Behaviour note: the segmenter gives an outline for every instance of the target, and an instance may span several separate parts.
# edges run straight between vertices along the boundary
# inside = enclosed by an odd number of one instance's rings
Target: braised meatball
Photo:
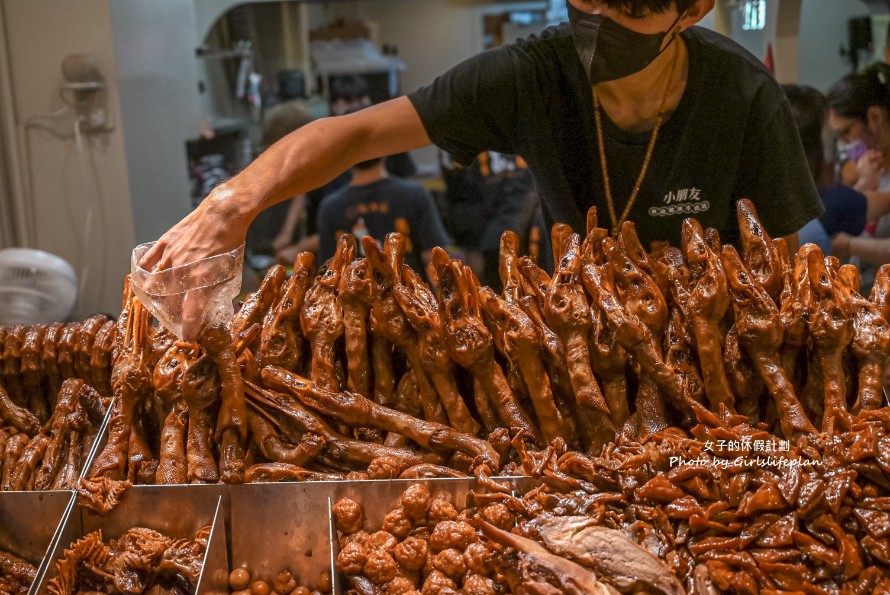
[[[424,566],[429,548],[427,542],[421,539],[409,536],[395,547],[394,556],[401,566],[407,570],[419,570]]]
[[[335,517],[337,528],[344,533],[353,533],[360,530],[363,524],[363,514],[360,505],[355,501],[348,498],[342,498],[335,503],[332,507],[332,511]]]
[[[444,521],[437,524],[430,538],[430,547],[435,551],[440,551],[449,548],[456,548],[462,551],[471,543],[477,540],[477,536],[473,527],[464,521]]]
[[[515,525],[515,517],[508,507],[502,503],[495,503],[483,507],[480,511],[482,518],[491,524],[503,530],[508,531]]]
[[[320,573],[316,582],[316,590],[323,593],[330,593],[332,590],[333,582],[329,571],[325,570]]]
[[[412,484],[404,493],[401,498],[401,504],[409,518],[416,522],[421,521],[426,517],[431,504],[431,495],[427,487],[421,484]]]
[[[367,480],[370,478],[366,472],[353,471],[349,471],[345,476],[345,480],[350,481],[356,481]]]
[[[298,583],[289,570],[284,570],[277,575],[274,579],[272,585],[275,592],[282,594],[290,593],[298,587]]]
[[[398,572],[398,567],[396,562],[388,552],[378,549],[373,549],[368,552],[364,567],[364,573],[366,577],[374,583],[380,585],[387,583],[395,578]]]
[[[373,459],[369,464],[367,472],[370,479],[394,479],[398,477],[404,469],[398,460],[391,457],[383,456]]]
[[[369,536],[365,543],[368,550],[379,550],[392,553],[399,541],[390,533],[382,530],[374,533]]]
[[[469,573],[484,575],[488,575],[491,569],[491,558],[493,553],[490,549],[480,542],[475,542],[468,545],[463,554],[466,567]]]
[[[435,556],[435,552],[431,551],[428,551],[425,563],[421,571],[422,577],[425,579],[431,573],[435,570],[433,563]]]
[[[455,520],[458,516],[458,512],[452,504],[446,500],[438,498],[431,502],[427,515],[427,522],[431,527],[443,521]]]
[[[338,571],[346,574],[353,575],[362,574],[368,556],[366,548],[358,543],[351,543],[342,548],[337,557],[336,566]]]
[[[421,590],[424,595],[439,595],[444,593],[442,592],[452,591],[457,589],[457,585],[454,581],[438,571],[433,570],[426,579]]]
[[[413,524],[407,513],[405,508],[399,506],[387,514],[383,520],[382,529],[390,533],[400,539],[407,537],[413,529]]]
[[[366,543],[369,534],[363,530],[360,530],[353,533],[341,535],[339,541],[341,549],[343,548],[348,544],[352,543],[356,543],[362,545]]]
[[[461,551],[454,548],[448,548],[438,553],[433,561],[433,568],[453,579],[460,580],[466,572],[466,565]]]
[[[397,576],[385,585],[385,591],[387,594],[398,595],[404,595],[414,590],[415,588],[414,582],[407,578]]]
[[[496,595],[494,583],[491,579],[477,574],[471,574],[466,577],[463,584],[462,592],[466,595]]]
[[[411,531],[410,536],[418,538],[428,542],[433,530],[426,526],[421,526],[417,527]]]

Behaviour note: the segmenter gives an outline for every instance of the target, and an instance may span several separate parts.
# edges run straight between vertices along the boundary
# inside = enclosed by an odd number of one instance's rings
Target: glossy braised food
[[[36,577],[37,569],[33,564],[11,553],[0,550],[0,593],[15,595],[23,595],[29,592],[29,590]]]
[[[383,519],[365,519],[361,504],[344,497],[331,508],[340,535],[336,567],[356,593],[438,593],[448,589],[488,595],[512,593],[646,593],[671,594],[845,593],[884,594],[890,589],[890,409],[838,415],[836,435],[813,435],[787,444],[738,415],[707,416],[692,429],[692,438],[672,428],[656,434],[644,444],[627,442],[611,445],[596,457],[567,450],[560,439],[543,451],[528,451],[517,441],[523,473],[539,479],[539,486],[522,495],[488,480],[487,490],[472,494],[464,511],[416,483],[406,490],[398,504]]]
[[[555,272],[552,276],[518,252],[515,234],[504,233],[501,252],[502,296],[482,287],[468,267],[437,248],[427,273],[431,283],[403,264],[406,238],[392,233],[381,246],[369,238],[360,245],[348,234],[339,239],[335,256],[318,272],[311,254],[299,255],[290,278],[276,265],[238,312],[230,330],[208,328],[198,345],[178,342],[164,328],[156,328],[126,282],[110,383],[116,399],[107,443],[93,467],[83,493],[105,494],[117,483],[198,483],[376,477],[416,477],[514,470],[518,461],[509,443],[518,433],[529,448],[540,449],[558,437],[571,449],[595,454],[618,438],[642,442],[669,427],[689,430],[704,413],[741,414],[787,440],[834,428],[837,415],[882,407],[881,378],[890,343],[889,267],[881,270],[869,299],[859,295],[856,272],[806,245],[791,259],[783,241],[768,238],[748,200],[737,207],[742,240],[740,253],[690,218],[683,224],[682,245],[646,253],[629,221],[614,240],[599,226],[592,210],[584,239],[562,224],[554,227]]]
[[[81,593],[164,593],[170,595],[194,594],[201,571],[210,533],[210,527],[201,528],[192,539],[174,539],[151,529],[137,527],[131,529],[118,538],[104,541],[101,530],[88,534],[65,549],[63,558],[56,562],[56,576],[48,582],[48,591],[54,595],[75,595]]]

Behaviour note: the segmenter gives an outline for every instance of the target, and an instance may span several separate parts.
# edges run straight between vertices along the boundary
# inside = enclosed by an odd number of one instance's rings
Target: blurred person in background
[[[480,154],[469,167],[463,167],[445,153],[440,153],[440,165],[446,186],[443,219],[448,233],[454,238],[455,246],[462,250],[464,258],[483,283],[498,292],[502,289],[499,268],[499,256],[500,238],[505,230],[512,230],[519,235],[521,244],[527,244],[530,222],[538,202],[533,179],[522,157],[488,151]],[[547,269],[552,270],[549,263],[545,263]]]
[[[849,183],[854,178],[853,186],[860,191],[890,189],[890,181],[885,164],[890,162],[890,87],[888,83],[890,67],[882,63],[870,65],[863,73],[847,75],[834,84],[827,93],[828,113],[828,124],[838,140],[840,152],[858,167],[854,176],[847,171],[843,175],[843,181]]]
[[[869,210],[866,195],[848,186],[833,182],[832,167],[824,159],[823,133],[826,125],[827,103],[825,96],[814,87],[788,84],[782,86],[789,101],[808,164],[825,209],[824,213],[804,226],[799,233],[800,243],[816,243],[826,256],[832,254],[831,240],[839,233],[858,235],[864,230]]]
[[[246,250],[252,255],[267,255],[276,256],[288,246],[298,246],[300,250],[317,250],[317,236],[315,232],[315,219],[317,212],[317,205],[307,199],[306,194],[301,194],[289,200],[279,203],[259,214],[249,228],[246,240]],[[308,110],[295,101],[288,101],[274,106],[265,111],[262,124],[262,145],[267,148],[294,131],[309,123],[314,119]]]
[[[857,264],[860,268],[862,291],[868,293],[879,265],[890,261],[890,254],[887,247],[890,240],[890,217],[886,216],[887,210],[887,194],[890,190],[890,176],[886,164],[890,163],[890,73],[890,67],[882,63],[876,63],[867,68],[862,74],[847,75],[832,86],[827,95],[829,127],[848,151],[853,147],[862,154],[857,161],[858,178],[853,187],[867,195],[869,204],[868,221],[865,235],[841,232],[832,239],[832,254]]]
[[[499,268],[500,238],[504,231],[512,230],[525,240],[523,230],[527,222],[523,221],[523,216],[526,211],[526,203],[538,201],[533,179],[524,160],[517,156],[503,154],[493,151],[480,153],[471,169],[479,194],[485,223],[480,240],[483,263],[483,270],[479,276],[483,283],[498,292],[502,290]],[[550,263],[546,263],[546,269],[551,270]]]
[[[348,75],[335,78],[330,86],[331,115],[345,115],[356,112],[373,104],[370,95],[370,87],[366,79],[357,75]],[[386,156],[385,161],[386,168],[389,174],[405,178],[410,178],[416,175],[417,169],[413,160],[407,152],[401,152],[396,154]]]
[[[727,38],[696,25],[714,6],[715,0],[568,0],[569,23],[548,29],[539,35],[478,54],[448,71],[427,87],[350,115],[319,120],[280,141],[237,176],[215,189],[202,205],[161,237],[140,263],[147,268],[172,266],[236,248],[253,216],[270,205],[325,183],[355,163],[435,144],[466,165],[484,150],[522,156],[534,175],[547,229],[558,220],[583,233],[587,208],[597,206],[602,224],[616,233],[624,221],[633,221],[643,244],[664,240],[679,246],[682,221],[695,216],[703,226],[715,228],[726,243],[739,243],[735,206],[740,197],[752,200],[767,232],[774,237],[785,237],[791,250],[797,249],[797,231],[824,210],[806,164],[785,94],[761,61]]]
[[[353,166],[351,182],[347,186],[324,198],[319,211],[318,226],[320,238],[319,258],[321,263],[334,256],[338,237],[344,233],[350,233],[360,241],[363,236],[370,235],[381,244],[390,232],[401,232],[407,240],[406,264],[423,275],[431,258],[432,249],[437,246],[445,247],[451,244],[432,196],[420,183],[388,175],[383,158],[374,158]]]

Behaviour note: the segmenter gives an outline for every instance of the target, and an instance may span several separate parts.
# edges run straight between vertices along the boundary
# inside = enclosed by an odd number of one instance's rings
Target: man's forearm
[[[320,119],[305,126],[287,136],[262,153],[249,167],[223,185],[223,192],[228,191],[242,202],[237,214],[253,218],[262,210],[274,204],[317,188],[330,181],[357,162],[418,148],[431,143],[413,106],[405,96],[350,115]]]

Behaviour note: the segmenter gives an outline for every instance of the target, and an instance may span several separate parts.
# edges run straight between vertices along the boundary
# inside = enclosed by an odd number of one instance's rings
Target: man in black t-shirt
[[[801,152],[793,120],[781,89],[760,62],[731,41],[705,29],[688,28],[656,58],[664,68],[641,93],[651,112],[641,118],[626,102],[635,95],[608,81],[591,87],[589,76],[579,64],[575,39],[569,26],[560,26],[510,46],[480,54],[440,77],[431,85],[408,95],[432,141],[463,162],[471,161],[481,146],[523,155],[536,178],[546,219],[570,223],[577,230],[583,229],[587,207],[597,205],[602,225],[617,227],[622,220],[634,221],[643,243],[664,239],[678,245],[682,219],[695,216],[706,227],[716,227],[726,243],[738,240],[734,203],[739,197],[753,200],[770,235],[789,236],[820,213],[818,197]],[[680,78],[683,87],[672,102],[672,90],[665,95],[669,77]],[[659,106],[666,95],[665,117],[659,124]],[[624,218],[620,216],[628,206],[637,183],[641,185]],[[648,146],[656,133],[654,148],[646,169]],[[615,220],[611,219],[608,196],[612,195]]]
[[[320,263],[330,258],[335,254],[337,238],[344,233],[351,233],[359,239],[368,234],[381,244],[387,234],[397,230],[407,238],[407,251],[405,262],[415,270],[422,274],[435,246],[445,247],[450,243],[432,196],[423,186],[416,182],[389,176],[383,159],[377,158],[356,165],[352,169],[353,175],[349,185],[324,198],[320,207],[318,217],[318,229],[320,236]]]
[[[465,164],[486,149],[523,157],[534,175],[547,227],[560,220],[583,232],[586,209],[597,205],[602,223],[612,229],[632,219],[643,242],[662,240],[678,243],[682,219],[691,216],[718,230],[726,242],[738,239],[734,205],[740,197],[753,200],[769,235],[786,237],[795,251],[797,230],[823,211],[806,163],[784,93],[762,64],[733,41],[694,26],[713,8],[715,0],[568,0],[570,22],[534,37],[479,54],[448,72],[426,88],[357,113],[312,123],[268,150],[244,172],[216,189],[198,209],[164,235],[140,263],[145,266],[180,264],[232,249],[241,242],[247,223],[264,207],[322,184],[355,163],[436,143]]]

